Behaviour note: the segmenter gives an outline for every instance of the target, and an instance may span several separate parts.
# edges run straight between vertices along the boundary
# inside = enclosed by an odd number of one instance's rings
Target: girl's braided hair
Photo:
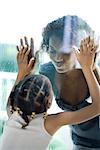
[[[51,98],[52,100],[52,88],[50,82],[48,78],[42,75],[30,75],[26,77],[23,80],[17,84],[14,89],[10,95],[10,106],[11,106],[13,111],[17,111],[16,110],[17,107],[22,113],[20,114],[23,119],[24,119],[27,124],[29,123],[28,115],[32,115],[33,111],[34,112],[37,114],[42,113],[47,111],[48,107],[47,102],[48,98]]]

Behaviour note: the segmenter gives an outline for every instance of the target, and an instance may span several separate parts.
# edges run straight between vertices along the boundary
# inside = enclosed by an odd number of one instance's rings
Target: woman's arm
[[[53,115],[51,115],[51,116],[47,118],[47,127],[48,125],[47,129],[50,134],[53,135],[61,126],[66,125],[75,124],[73,125],[77,124],[87,121],[99,115],[100,115],[100,86],[97,81],[97,79],[96,79],[94,74],[93,71],[89,70],[90,69],[85,69],[85,72],[84,73],[87,77],[88,85],[90,86],[89,90],[90,88],[92,99],[93,99],[93,103],[92,104],[81,109],[76,111],[72,111],[64,112]],[[81,92],[81,88],[80,91],[78,92]]]
[[[59,115],[61,122],[61,124],[65,125],[66,124],[76,124],[81,123],[85,121],[89,120],[99,115],[100,115],[100,86],[97,82],[97,80],[94,75],[93,71],[89,70],[86,70],[85,69],[84,74],[86,77],[87,82],[89,86],[89,88],[93,102],[92,104],[81,109],[77,111],[69,112],[65,112]]]
[[[87,82],[89,89],[92,100],[92,104],[77,111],[71,112],[65,112],[61,113],[56,116],[56,125],[57,123],[60,128],[62,125],[75,124],[82,123],[83,122],[93,118],[99,115],[100,115],[100,86],[96,78],[92,68],[93,68],[94,59],[96,48],[96,46],[94,46],[94,41],[89,38],[86,38],[85,40],[81,42],[80,51],[78,50],[76,51],[75,49],[75,53],[79,62],[82,67],[83,72]],[[81,92],[81,88],[80,91],[78,92]]]

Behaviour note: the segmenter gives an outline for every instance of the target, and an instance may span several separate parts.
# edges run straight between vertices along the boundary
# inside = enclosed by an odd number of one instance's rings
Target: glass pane
[[[17,70],[16,57],[16,49],[15,45],[5,44],[1,44],[0,42],[0,92],[1,90],[0,95],[0,134],[1,134],[3,130],[3,126],[8,117],[7,118],[6,107],[8,96],[14,83],[16,75]]]

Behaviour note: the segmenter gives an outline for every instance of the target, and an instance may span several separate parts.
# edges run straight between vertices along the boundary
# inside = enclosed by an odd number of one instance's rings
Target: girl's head
[[[46,112],[48,108],[50,108],[52,102],[53,96],[52,88],[50,82],[48,78],[42,75],[30,75],[26,77],[20,82],[20,83],[15,86],[13,97],[13,101],[12,99],[10,106],[11,104],[12,110],[14,110],[19,109],[21,113],[22,118],[28,123],[29,121],[27,116],[31,116],[33,113],[37,114],[41,113]]]
[[[72,49],[73,45],[77,46],[78,48],[80,45],[80,41],[86,36],[93,35],[94,32],[92,30],[88,24],[83,20],[77,16],[72,16],[68,15],[66,16],[61,17],[63,18],[58,18],[58,19],[51,22],[47,24],[47,25],[44,29],[42,34],[43,38],[41,47],[47,51],[56,69],[59,73],[62,73],[67,71],[73,68],[76,64],[76,60],[73,53]]]

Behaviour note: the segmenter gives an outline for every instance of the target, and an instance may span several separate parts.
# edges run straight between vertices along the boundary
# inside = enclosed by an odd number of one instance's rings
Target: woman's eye
[[[54,50],[50,50],[50,54],[55,55],[56,55],[56,51]]]

